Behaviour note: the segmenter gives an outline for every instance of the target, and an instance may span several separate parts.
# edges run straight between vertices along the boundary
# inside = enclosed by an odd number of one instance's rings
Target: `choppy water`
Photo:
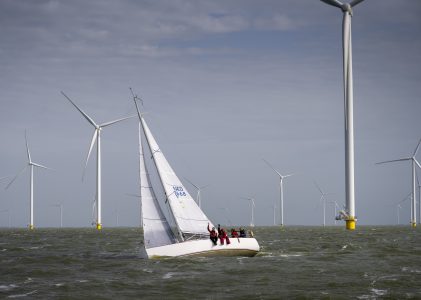
[[[124,299],[128,298],[157,299],[221,299],[225,298],[244,299],[289,299],[293,298],[308,299],[370,299],[383,298],[392,299],[421,298],[421,229],[414,230],[408,227],[360,227],[354,232],[349,232],[341,227],[286,227],[283,231],[278,228],[262,227],[255,228],[255,234],[263,251],[255,258],[194,258],[155,260],[140,259],[141,239],[141,230],[132,228],[106,229],[99,233],[92,229],[38,229],[32,232],[22,229],[0,230],[0,298],[11,298],[46,299],[51,298],[74,299]]]

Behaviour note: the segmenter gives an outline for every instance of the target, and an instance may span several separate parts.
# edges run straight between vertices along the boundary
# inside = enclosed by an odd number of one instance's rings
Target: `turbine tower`
[[[69,101],[83,116],[95,129],[86,160],[85,165],[83,176],[84,176],[90,155],[95,142],[97,143],[97,159],[96,194],[96,229],[101,230],[102,228],[101,205],[102,196],[101,179],[101,132],[102,128],[133,117],[135,116],[131,116],[122,118],[101,124],[96,124],[94,120],[90,117],[82,110],[63,92],[60,93]]]
[[[283,197],[283,179],[289,177],[293,175],[294,174],[283,175],[278,171],[268,162],[264,159],[262,160],[279,176],[280,184],[280,211],[281,227],[285,226],[284,225],[284,214]]]
[[[250,198],[242,197],[242,199],[249,201],[250,201],[251,209],[251,220],[250,227],[254,227],[255,226],[254,221],[254,214],[255,202],[254,198]]]
[[[418,151],[421,142],[421,138],[413,153],[412,157],[401,158],[396,160],[384,161],[375,164],[381,164],[393,162],[404,161],[411,161],[412,163],[412,192],[411,211],[411,219],[410,223],[412,227],[416,227],[417,212],[416,209],[416,166],[421,167],[420,163],[417,161],[416,157],[415,157]]]
[[[37,167],[51,170],[51,169],[40,164],[36,163],[32,161],[28,144],[26,130],[25,133],[25,138],[27,154],[28,161],[26,166],[14,177],[6,187],[7,190],[12,184],[26,169],[28,166],[30,169],[30,189],[29,193],[30,199],[30,219],[28,227],[30,231],[34,229],[34,215],[33,211],[34,205],[33,206],[34,200],[34,167]]]
[[[353,116],[353,86],[352,63],[351,20],[353,13],[351,8],[363,1],[364,0],[354,0],[349,3],[342,3],[337,0],[320,0],[328,4],[340,8],[343,13],[343,59],[344,93],[345,125],[345,175],[346,197],[346,216],[344,217],[346,222],[346,228],[349,230],[354,230],[356,225],[355,206],[354,179],[354,139]]]

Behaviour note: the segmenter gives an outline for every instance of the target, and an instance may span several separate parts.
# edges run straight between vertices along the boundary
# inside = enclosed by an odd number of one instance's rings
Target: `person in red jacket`
[[[224,245],[224,240],[226,240],[226,244],[229,245],[230,243],[229,237],[228,236],[225,230],[226,229],[221,228],[220,230],[221,234],[219,236],[220,241],[221,245]]]
[[[234,238],[238,238],[239,236],[238,232],[233,228],[231,230],[231,237]]]
[[[210,226],[208,222],[208,225],[207,230],[209,231],[210,235],[210,240],[214,243],[212,244],[217,245],[218,235],[217,230],[216,232],[215,227],[212,227],[212,230],[210,230]]]

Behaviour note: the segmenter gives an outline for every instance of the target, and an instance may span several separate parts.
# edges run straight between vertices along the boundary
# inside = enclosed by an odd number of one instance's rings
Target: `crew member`
[[[214,243],[212,244],[217,245],[218,235],[218,234],[215,229],[215,227],[212,227],[212,230],[210,230],[210,226],[208,222],[208,225],[207,230],[209,231],[210,235],[210,240]]]
[[[223,245],[224,245],[224,241],[226,241],[226,244],[229,245],[230,243],[229,237],[228,236],[225,230],[226,229],[221,228],[220,231],[219,240],[220,238],[220,244]]]

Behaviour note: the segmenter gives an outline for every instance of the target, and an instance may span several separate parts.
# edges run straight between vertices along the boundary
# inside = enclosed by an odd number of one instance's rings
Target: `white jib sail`
[[[145,248],[150,248],[173,244],[176,240],[165,217],[157,200],[151,185],[149,175],[147,171],[144,158],[144,154],[141,136],[139,134],[140,168],[140,184],[142,208],[142,216]]]
[[[205,214],[199,207],[183,185],[169,164],[159,147],[156,141],[150,131],[143,117],[141,117],[141,121],[143,129],[159,175],[163,187],[169,204],[177,226],[179,230],[183,235],[182,239],[191,235],[207,235],[208,233],[207,229],[208,223],[212,226],[212,224]]]

